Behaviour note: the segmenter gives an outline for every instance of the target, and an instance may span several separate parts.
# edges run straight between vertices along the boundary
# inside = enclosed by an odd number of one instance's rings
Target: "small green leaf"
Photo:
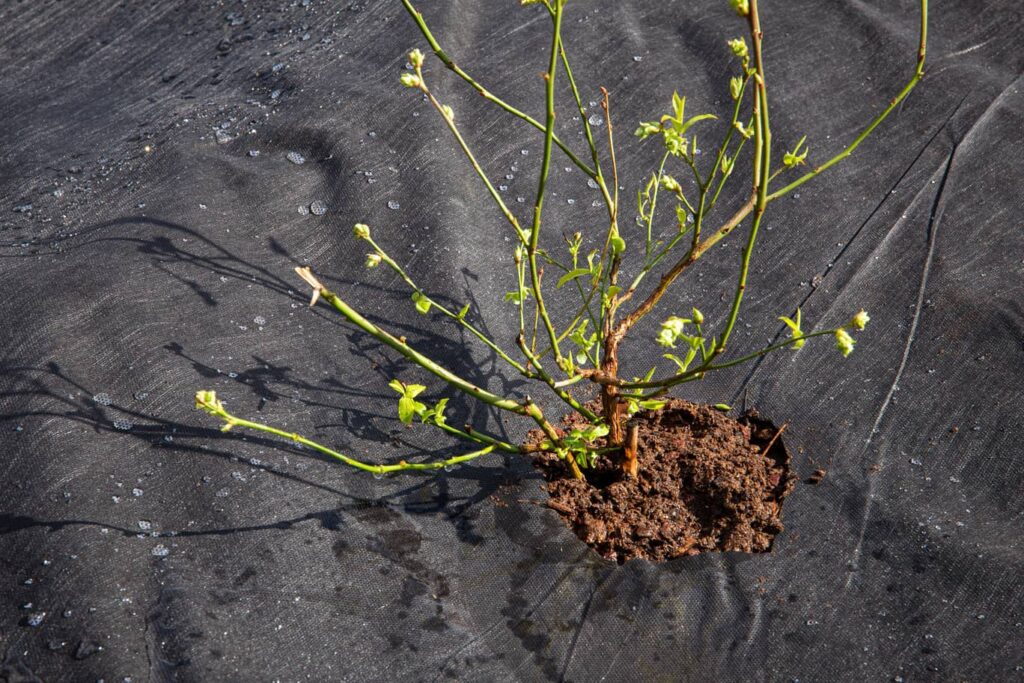
[[[723,403],[718,403],[713,406],[714,408],[724,412],[726,412],[732,409],[730,405]]]
[[[584,275],[589,275],[592,271],[588,268],[577,268],[565,274],[559,279],[555,289],[560,288],[569,282]]]
[[[399,417],[401,422],[406,425],[410,424],[415,416],[426,410],[426,405],[407,395],[399,399],[398,410]]]
[[[414,292],[411,298],[414,301],[417,311],[422,314],[428,314],[432,304],[429,298],[419,292]]]
[[[470,309],[470,303],[466,303],[459,312],[457,316],[458,320],[464,320]]]
[[[681,135],[685,134],[688,129],[695,124],[701,121],[710,119],[713,120],[718,118],[714,115],[710,114],[703,114],[694,117],[685,122],[682,126],[681,130],[679,131]]]
[[[617,235],[612,236],[610,243],[613,254],[620,254],[624,252],[626,248],[626,242],[621,236]]]
[[[400,394],[405,395],[406,391],[405,386],[399,379],[394,379],[389,382],[388,386],[390,387]]]
[[[647,410],[659,410],[664,407],[667,401],[661,400],[644,400],[637,402],[639,406]]]

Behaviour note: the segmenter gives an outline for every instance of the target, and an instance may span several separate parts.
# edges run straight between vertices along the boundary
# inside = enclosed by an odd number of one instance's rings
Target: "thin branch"
[[[461,78],[471,86],[483,97],[507,112],[531,125],[539,130],[544,131],[545,126],[532,117],[499,98],[482,86],[459,67],[455,63],[443,50],[428,28],[421,13],[415,9],[409,0],[402,0],[403,5],[414,21],[434,53],[446,67]],[[555,137],[554,142],[566,155],[570,161],[590,177],[595,177],[595,170],[591,168],[576,155],[559,139]]]
[[[917,54],[917,61],[914,75],[896,97],[891,100],[889,104],[848,146],[835,156],[782,188],[772,193],[768,197],[769,201],[782,197],[809,180],[819,175],[826,170],[852,154],[856,149],[888,116],[909,94],[924,76],[924,67],[926,56],[928,12],[928,0],[922,0],[919,42]]]

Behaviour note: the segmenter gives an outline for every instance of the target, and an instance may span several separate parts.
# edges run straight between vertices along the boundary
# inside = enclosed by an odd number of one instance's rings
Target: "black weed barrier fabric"
[[[684,398],[753,406],[782,424],[801,479],[827,469],[820,485],[800,485],[784,506],[786,529],[769,555],[711,554],[666,562],[609,564],[582,545],[545,504],[540,479],[523,457],[489,456],[447,474],[374,479],[269,439],[230,433],[191,406],[196,389],[215,389],[232,411],[294,430],[375,462],[460,448],[425,427],[404,429],[396,418],[392,377],[429,384],[428,397],[451,396],[450,420],[521,440],[527,427],[472,404],[318,307],[292,269],[307,263],[352,304],[464,376],[499,393],[523,394],[522,381],[441,317],[417,315],[402,282],[381,269],[367,272],[350,226],[362,220],[419,282],[454,304],[466,303],[504,345],[512,344],[518,321],[502,296],[510,287],[512,237],[429,105],[397,83],[409,47],[427,47],[397,0],[313,2],[6,2],[0,10],[0,656],[2,681],[752,681],[1004,681],[1023,677],[1022,526],[1024,303],[1022,10],[1015,2],[933,2],[927,78],[849,160],[770,207],[732,353],[748,352],[787,333],[776,318],[802,307],[805,319],[830,326],[864,306],[873,320],[846,361],[825,341],[689,385]],[[913,74],[918,18],[915,1],[763,2],[776,155],[806,133],[813,164],[842,149]],[[572,1],[564,31],[584,98],[597,114],[598,85],[610,88],[626,197],[656,164],[657,150],[629,136],[638,121],[657,118],[677,88],[693,112],[728,108],[727,78],[737,67],[724,42],[745,28],[722,2]],[[420,8],[447,50],[487,87],[539,117],[549,28],[542,9],[503,2],[421,0]],[[481,162],[521,214],[532,200],[543,143],[537,131],[507,118],[429,58],[427,77],[453,108]],[[743,239],[736,237],[711,254],[667,299],[665,316],[700,308],[712,322],[725,316]],[[585,178],[556,154],[547,223],[552,234],[603,225]],[[623,374],[642,374],[657,357],[654,319],[639,328]],[[565,99],[558,130],[579,153],[587,149]],[[552,315],[568,321],[568,299]]]

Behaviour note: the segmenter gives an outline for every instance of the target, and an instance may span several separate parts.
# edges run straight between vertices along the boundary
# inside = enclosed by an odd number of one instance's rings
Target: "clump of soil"
[[[751,412],[736,420],[711,407],[672,398],[661,410],[640,412],[629,422],[638,426],[638,478],[624,477],[613,458],[601,458],[597,468],[584,470],[588,482],[573,479],[562,461],[554,454],[543,454],[534,461],[547,481],[548,503],[581,539],[606,558],[621,563],[637,557],[657,561],[709,551],[764,552],[770,550],[773,539],[782,529],[781,504],[796,483],[789,471],[789,456],[774,425]],[[583,422],[579,415],[571,414],[562,422],[569,429]]]

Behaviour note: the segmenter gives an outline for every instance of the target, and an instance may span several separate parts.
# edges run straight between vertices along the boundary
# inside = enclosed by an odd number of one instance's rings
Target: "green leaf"
[[[577,268],[563,275],[557,282],[556,289],[560,288],[569,282],[584,275],[589,275],[592,271],[588,268]]]
[[[399,399],[398,410],[399,417],[401,422],[406,425],[411,424],[414,416],[421,413],[426,409],[426,405],[407,395]]]
[[[524,299],[529,297],[529,290],[523,290],[508,292],[504,295],[503,301],[510,302],[517,306],[521,305]]]
[[[695,124],[703,120],[713,119],[717,119],[716,115],[708,114],[701,114],[690,119],[683,124],[679,132],[680,135],[684,135],[689,128]]]
[[[726,412],[732,409],[730,405],[723,403],[719,403],[712,406],[716,409]]]
[[[464,320],[466,316],[470,309],[470,303],[466,303],[459,312],[457,316],[457,320]]]
[[[616,234],[612,237],[610,242],[612,251],[615,254],[620,254],[624,252],[626,248],[626,243],[624,239],[620,236]]]
[[[661,400],[644,400],[637,402],[639,406],[647,410],[659,410],[664,407],[667,401]]]
[[[405,386],[399,379],[394,379],[389,382],[388,386],[390,387],[400,394],[405,395],[406,391]]]
[[[428,314],[432,304],[429,298],[419,292],[414,292],[411,298],[415,302],[415,306],[418,312],[422,314]]]
[[[425,423],[440,425],[446,424],[446,420],[444,413],[448,402],[448,398],[441,398],[434,407],[427,410],[421,411],[420,416],[421,420]]]
[[[405,395],[411,398],[414,398],[427,389],[424,385],[410,384],[405,386]]]

